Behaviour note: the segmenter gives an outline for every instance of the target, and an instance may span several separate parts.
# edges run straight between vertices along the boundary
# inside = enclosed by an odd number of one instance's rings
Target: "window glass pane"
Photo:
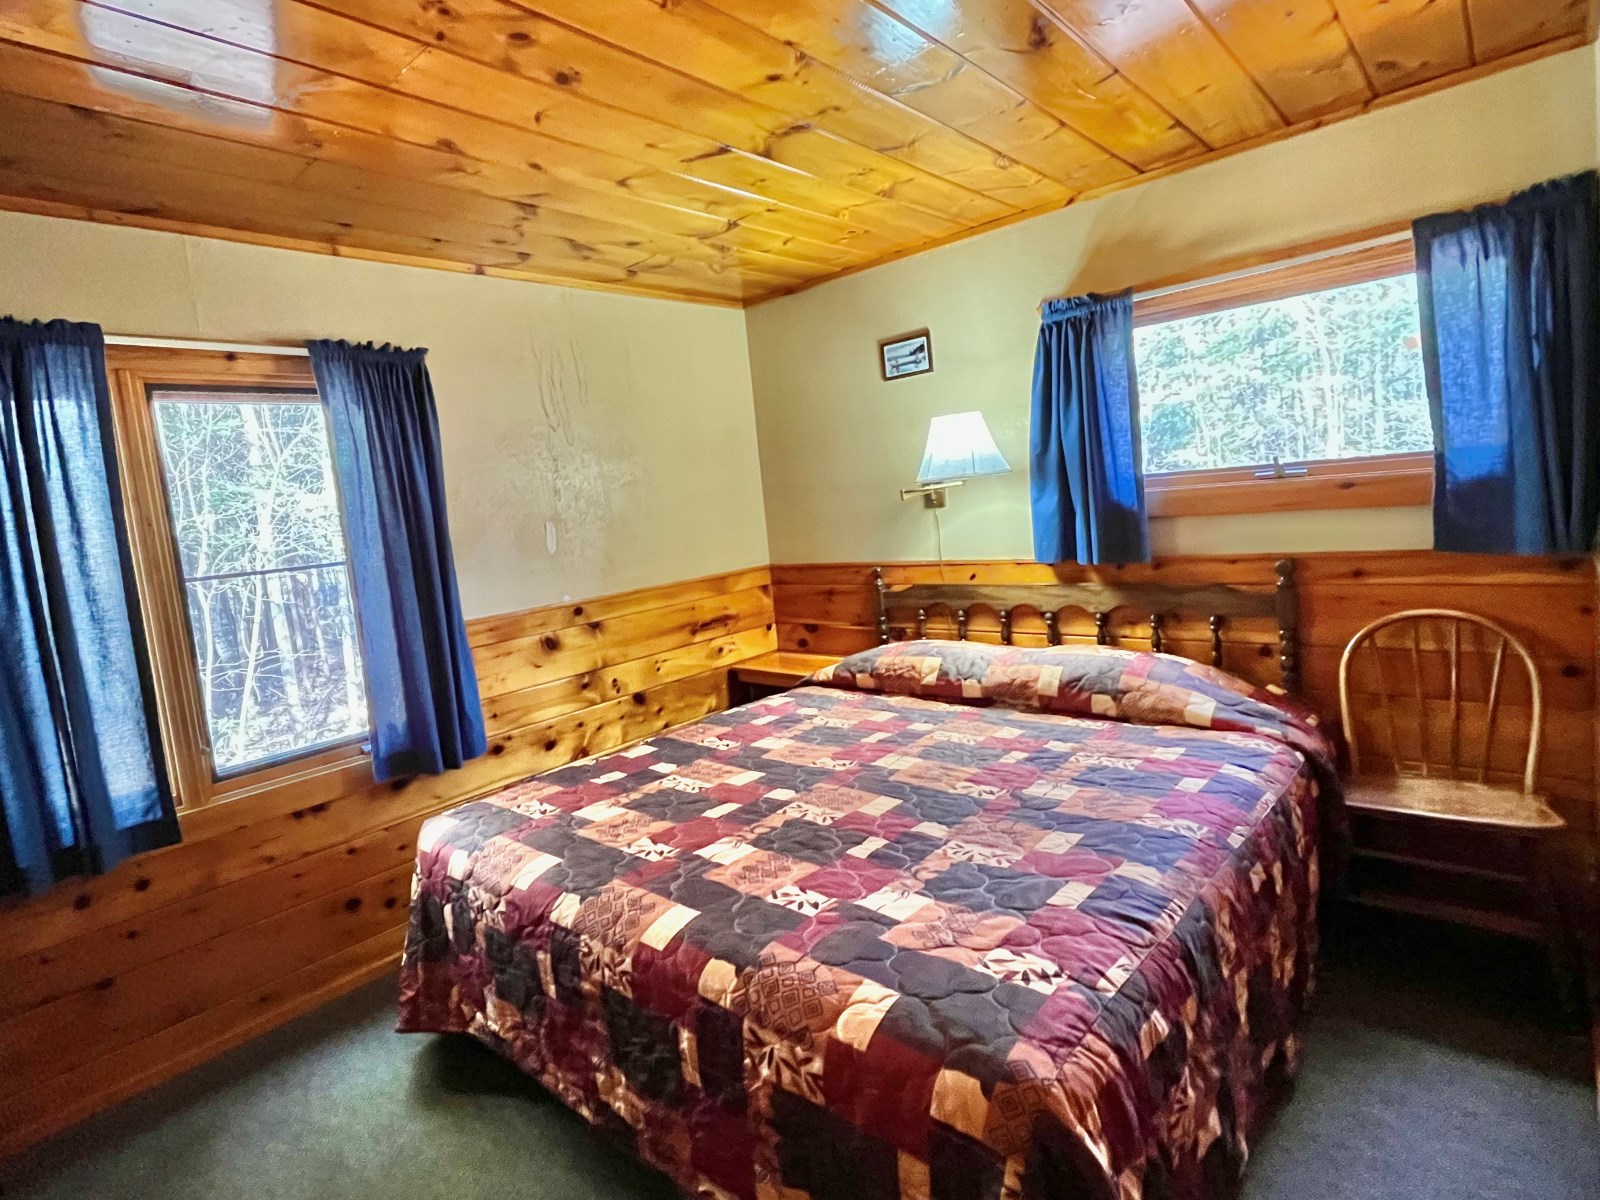
[[[323,409],[314,395],[303,402],[209,393],[158,391],[151,395],[173,525],[185,578],[341,561],[345,558],[338,500]]]
[[[151,400],[172,524],[188,608],[215,769],[220,776],[357,737],[367,728],[367,713],[336,485],[323,410],[316,397],[305,393],[229,393],[170,389],[152,391]]]
[[[1312,461],[1432,450],[1432,436],[1422,367],[1415,278],[1410,274],[1140,327],[1134,335],[1145,471],[1149,473]]]
[[[187,583],[186,589],[199,666],[202,699],[207,713],[216,771],[223,774],[360,736],[367,727],[367,712],[346,569],[340,566],[245,575]]]

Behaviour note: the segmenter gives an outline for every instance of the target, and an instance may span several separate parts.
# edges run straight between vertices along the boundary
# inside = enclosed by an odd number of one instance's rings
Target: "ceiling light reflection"
[[[276,96],[274,0],[109,0],[116,7],[80,6],[85,35],[103,64],[90,69],[93,77],[103,86],[164,107],[199,113],[209,118],[260,124],[271,120],[270,107]]]

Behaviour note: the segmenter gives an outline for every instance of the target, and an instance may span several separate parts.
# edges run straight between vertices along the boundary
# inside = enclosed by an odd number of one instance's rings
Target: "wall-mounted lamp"
[[[981,412],[973,411],[933,417],[930,423],[924,456],[917,477],[918,486],[899,490],[902,500],[921,495],[925,508],[938,509],[947,506],[947,488],[961,485],[966,478],[1008,472],[1011,468],[994,441]]]

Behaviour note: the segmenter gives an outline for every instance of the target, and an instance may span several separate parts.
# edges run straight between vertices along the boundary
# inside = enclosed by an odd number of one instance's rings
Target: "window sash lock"
[[[1309,468],[1305,466],[1286,466],[1279,461],[1275,459],[1270,467],[1265,467],[1254,471],[1254,477],[1258,479],[1281,479],[1305,477],[1309,474]]]

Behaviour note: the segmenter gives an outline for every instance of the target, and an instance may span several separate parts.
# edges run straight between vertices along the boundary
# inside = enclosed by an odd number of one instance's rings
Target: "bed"
[[[1028,1197],[1197,1197],[1223,1194],[1237,1181],[1264,1111],[1297,1062],[1296,1023],[1314,981],[1319,808],[1330,797],[1332,752],[1309,710],[1221,670],[1223,632],[1264,617],[1275,626],[1274,657],[1291,680],[1295,658],[1292,594],[1281,571],[1276,594],[1239,589],[1028,589],[879,588],[881,646],[850,657],[798,688],[520,783],[430,820],[423,829],[401,983],[400,1030],[465,1033],[484,1041],[693,1195],[790,1200]],[[1132,605],[1151,615],[1144,649],[1113,645],[1104,616],[1088,644],[1062,644],[1061,610],[1106,613]],[[962,635],[979,607],[1001,614],[999,644],[919,638],[939,604],[952,610]],[[1203,663],[1157,651],[1184,614],[1199,614]],[[1045,646],[1014,646],[1018,610],[1047,615]],[[890,619],[896,599],[916,614],[914,625]]]

